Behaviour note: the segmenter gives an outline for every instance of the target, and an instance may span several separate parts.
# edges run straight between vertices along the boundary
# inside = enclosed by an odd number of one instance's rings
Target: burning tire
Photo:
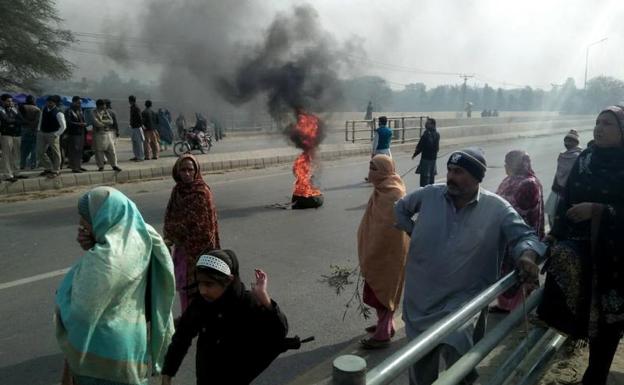
[[[305,197],[293,195],[291,200],[292,204],[291,209],[306,209],[317,208],[323,205],[324,200],[323,195],[319,195],[315,196]]]

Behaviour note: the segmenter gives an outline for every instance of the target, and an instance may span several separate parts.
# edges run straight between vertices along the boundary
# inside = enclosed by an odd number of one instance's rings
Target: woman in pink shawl
[[[527,152],[519,150],[514,150],[505,155],[505,169],[508,176],[504,179],[498,188],[497,194],[509,202],[530,227],[534,229],[540,239],[544,237],[544,210],[543,189],[531,166],[531,161]],[[519,286],[510,289],[498,297],[498,305],[490,310],[508,312],[512,310],[522,302],[523,296]],[[502,274],[506,274],[513,269],[513,265],[509,259],[505,258],[502,268]]]

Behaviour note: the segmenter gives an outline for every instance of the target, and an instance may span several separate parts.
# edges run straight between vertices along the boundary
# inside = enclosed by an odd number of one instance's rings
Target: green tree
[[[612,77],[600,76],[591,79],[587,82],[587,86],[585,98],[585,112],[594,113],[601,111],[605,107],[616,104],[621,104],[624,100],[624,82]]]
[[[36,90],[35,81],[40,78],[47,77],[58,79],[68,78],[71,74],[72,67],[71,63],[62,57],[62,50],[73,42],[74,38],[71,31],[60,28],[61,19],[58,14],[54,0],[0,0],[0,24],[2,33],[0,35],[0,88],[18,90]]]

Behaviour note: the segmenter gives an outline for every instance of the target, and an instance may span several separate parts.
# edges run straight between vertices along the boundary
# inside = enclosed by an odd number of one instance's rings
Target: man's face
[[[431,121],[427,120],[425,124],[425,128],[428,129],[434,128],[433,127],[433,123]]]
[[[449,164],[447,167],[447,186],[449,195],[458,197],[461,196],[466,196],[473,195],[478,190],[479,182],[469,173],[463,168],[458,166]]]
[[[12,98],[6,98],[8,99],[4,100],[3,105],[5,108],[11,108],[13,106],[13,102]]]
[[[80,109],[81,107],[81,100],[77,100],[73,102],[72,105],[74,108],[75,109]]]
[[[48,100],[46,103],[46,104],[49,110],[50,109],[51,109],[55,107],[56,105],[53,100]]]

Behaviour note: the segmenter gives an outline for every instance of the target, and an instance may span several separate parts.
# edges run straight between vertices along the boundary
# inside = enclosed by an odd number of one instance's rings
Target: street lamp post
[[[584,89],[586,89],[587,83],[588,70],[588,66],[589,48],[592,46],[603,42],[607,40],[608,38],[606,37],[602,39],[591,43],[586,47],[586,61],[585,70],[584,85]]]

